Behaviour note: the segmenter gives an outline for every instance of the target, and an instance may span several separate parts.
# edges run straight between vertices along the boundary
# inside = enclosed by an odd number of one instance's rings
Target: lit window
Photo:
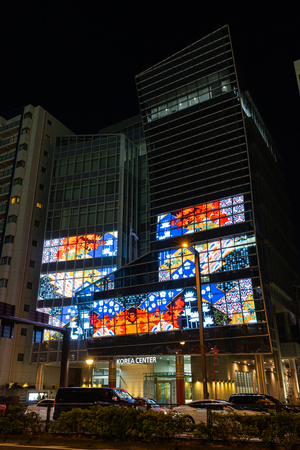
[[[50,136],[46,135],[45,138],[47,141],[50,141]]]
[[[30,134],[30,129],[27,127],[22,129],[22,134]]]
[[[41,204],[43,203],[37,202],[37,207],[41,209],[42,209],[43,205]]]
[[[20,197],[19,196],[15,196],[11,198],[11,204],[18,203],[20,202]]]

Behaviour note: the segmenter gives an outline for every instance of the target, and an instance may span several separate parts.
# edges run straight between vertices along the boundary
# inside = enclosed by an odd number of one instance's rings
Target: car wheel
[[[184,431],[190,431],[189,429],[189,425],[191,425],[195,423],[194,419],[190,416],[188,416],[185,420],[185,422],[187,426],[186,430]]]

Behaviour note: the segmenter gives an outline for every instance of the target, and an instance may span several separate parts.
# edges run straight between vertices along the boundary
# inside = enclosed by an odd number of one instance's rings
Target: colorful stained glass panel
[[[230,225],[234,223],[240,223],[245,221],[244,195],[226,198],[218,201],[200,205],[190,208],[158,216],[157,221],[157,230],[156,239],[160,240],[192,233],[208,229],[217,228]]]

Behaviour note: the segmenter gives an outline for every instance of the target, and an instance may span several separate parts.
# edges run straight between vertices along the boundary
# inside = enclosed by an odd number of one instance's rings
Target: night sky
[[[115,1],[106,2],[102,0],[38,2],[11,0],[1,5],[0,114],[30,103],[35,106],[40,105],[77,134],[97,133],[99,129],[139,113],[135,84],[135,75],[226,24],[230,26],[235,56],[249,84],[258,108],[284,159],[292,207],[300,210],[300,179],[299,175],[300,155],[300,99],[294,70],[293,61],[300,58],[300,2],[296,0],[275,1],[265,0],[217,0],[125,2]],[[293,213],[295,227],[300,231],[297,221],[300,217],[300,213]]]

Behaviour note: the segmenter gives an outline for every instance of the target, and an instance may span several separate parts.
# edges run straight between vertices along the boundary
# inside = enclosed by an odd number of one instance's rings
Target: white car
[[[136,402],[135,405],[136,409],[143,410],[147,410],[151,409],[153,411],[160,412],[164,412],[162,413],[166,414],[171,412],[171,410],[167,408],[162,406],[153,399],[152,398],[140,397],[135,397]]]
[[[34,412],[39,415],[40,420],[45,421],[46,421],[47,417],[47,410],[49,405],[51,407],[50,412],[50,420],[53,420],[54,402],[56,401],[53,399],[44,399],[33,405],[29,405],[26,410],[26,412]]]
[[[189,415],[187,420],[191,423],[207,422],[208,411],[220,413],[235,413],[251,415],[258,413],[256,412],[243,410],[236,406],[226,401],[220,400],[209,399],[205,400],[200,400],[191,402],[187,404],[176,407],[173,410],[173,412]]]

